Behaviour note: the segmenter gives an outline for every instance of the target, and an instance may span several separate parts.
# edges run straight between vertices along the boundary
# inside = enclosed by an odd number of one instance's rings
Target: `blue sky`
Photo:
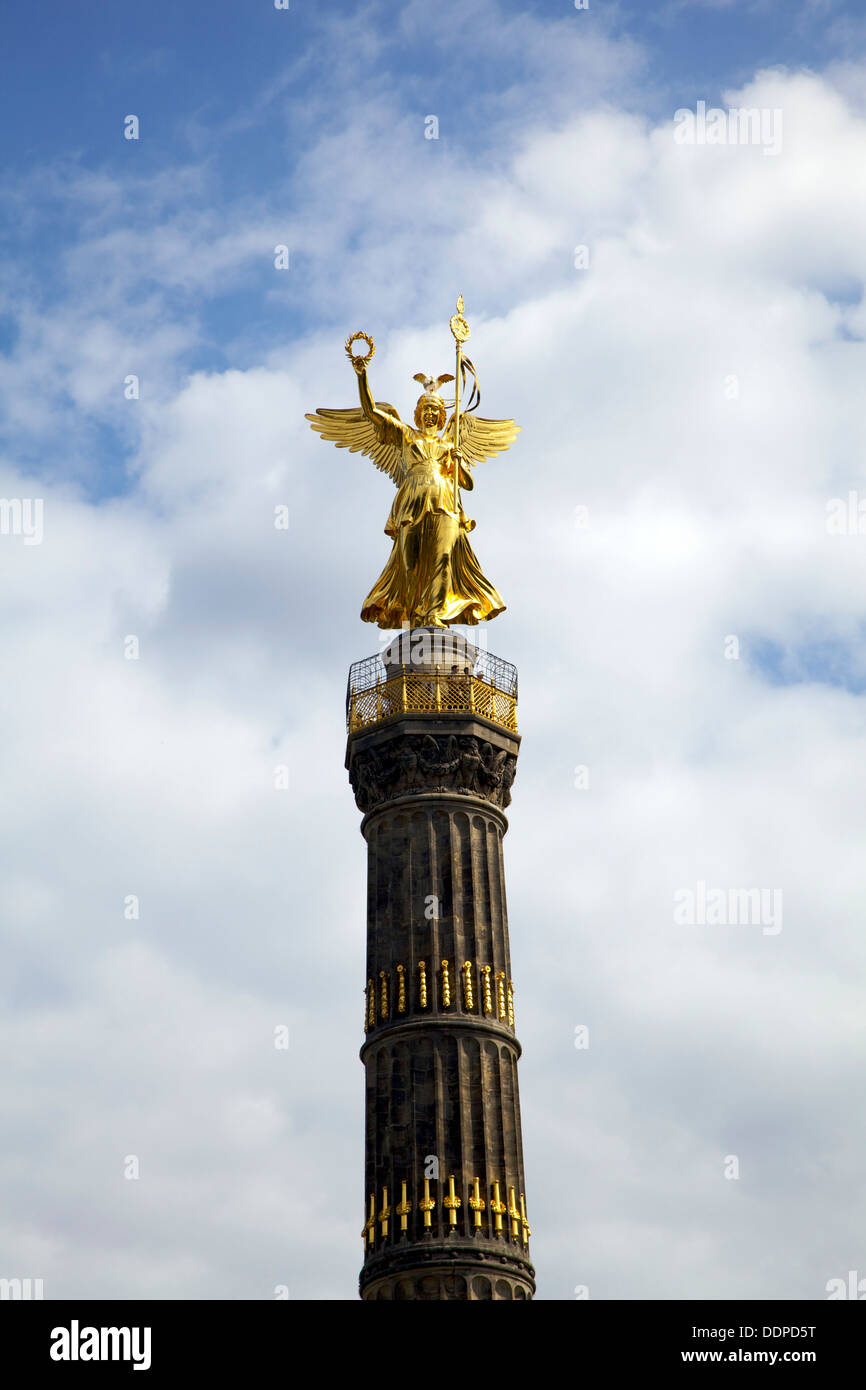
[[[132,337],[141,329],[136,307],[157,297],[164,317],[194,322],[196,332],[174,359],[174,371],[251,364],[276,338],[291,344],[312,328],[341,323],[341,306],[312,299],[304,285],[322,267],[318,225],[304,216],[306,158],[317,145],[326,156],[328,138],[345,143],[375,115],[370,135],[397,120],[414,177],[448,183],[453,159],[477,159],[499,168],[520,139],[524,120],[538,117],[549,101],[559,121],[601,96],[653,120],[701,98],[711,103],[763,66],[825,64],[861,53],[865,35],[858,7],[834,2],[598,4],[581,13],[566,5],[498,5],[495,36],[470,7],[431,23],[424,7],[297,4],[288,11],[222,2],[184,6],[50,5],[38,15],[18,5],[5,18],[6,41],[15,58],[0,98],[5,185],[14,191],[3,222],[4,271],[0,348],[13,355],[20,346],[20,312],[78,296],[75,247],[97,254],[98,238],[173,223],[179,236],[219,237],[220,222],[265,211],[292,244],[293,273],[275,294],[271,261],[251,248],[226,268],[197,280],[190,295],[130,246],[101,312]],[[584,34],[601,35],[629,55],[629,70],[578,73],[572,89],[538,93],[559,40],[580,45]],[[123,488],[123,464],[130,442],[106,408],[89,418],[87,484],[96,496]],[[358,198],[340,233],[343,244],[357,252],[358,280],[377,245],[367,239]],[[418,225],[416,254],[419,264],[435,261],[448,219],[443,208],[442,225]],[[38,467],[36,441],[16,436],[5,411],[4,436],[23,462]],[[440,115],[440,139],[417,146],[417,118],[430,111]],[[129,112],[141,118],[141,139],[123,140],[122,121]],[[327,192],[336,204],[343,194],[337,182]]]
[[[0,1103],[17,1138],[0,1151],[2,1277],[44,1277],[47,1297],[269,1297],[284,1282],[295,1297],[354,1298],[362,1214],[360,1020],[364,965],[364,851],[344,766],[343,696],[348,665],[386,637],[358,620],[360,604],[386,559],[390,480],[311,434],[303,413],[355,400],[342,343],[358,327],[374,334],[373,390],[410,418],[417,373],[452,366],[448,319],[463,292],[486,415],[515,417],[523,430],[509,453],[479,467],[472,496],[475,551],[508,608],[478,639],[520,668],[521,757],[505,847],[518,1009],[529,1212],[541,1299],[567,1299],[583,1283],[595,1298],[823,1298],[827,1281],[864,1267],[862,1157],[850,1107],[861,1090],[865,803],[856,773],[866,757],[866,550],[855,501],[866,496],[866,186],[866,26],[859,7],[834,0],[557,6],[468,3],[273,8],[247,3],[6,7],[0,294],[0,493],[45,504],[41,543],[0,533],[0,617],[4,638],[0,909],[3,938]],[[784,930],[675,925],[674,895],[699,884],[783,891]],[[678,145],[673,113],[701,101],[782,113],[782,147]],[[141,1183],[121,1177],[127,1153],[141,1155]],[[276,1059],[270,1037],[285,1023],[293,1044]],[[141,118],[140,140],[122,139],[127,114]],[[730,1152],[742,1159],[738,1183],[722,1175]],[[141,919],[123,918],[127,895],[140,895]],[[290,530],[275,531],[274,507],[289,506]],[[274,246],[285,243],[291,268],[275,270]]]
[[[123,171],[124,150],[113,141],[115,115],[121,107],[149,112],[149,140],[136,155],[146,169],[183,156],[183,129],[187,122],[224,122],[258,101],[264,88],[297,63],[303,71],[296,92],[341,99],[328,82],[328,56],[322,37],[340,29],[360,33],[357,56],[359,80],[364,72],[363,33],[391,33],[387,76],[408,76],[443,110],[452,110],[456,80],[467,99],[460,104],[464,139],[484,139],[484,128],[472,110],[478,93],[500,88],[503,74],[494,57],[486,62],[484,33],[472,31],[472,7],[465,8],[463,22],[449,27],[440,19],[401,36],[399,6],[294,3],[288,11],[275,12],[269,5],[197,0],[182,8],[162,0],[138,8],[84,2],[80,5],[47,4],[38,23],[25,5],[8,7],[4,32],[14,58],[2,96],[4,162],[18,169],[63,155],[78,156],[89,166]],[[663,92],[681,92],[685,103],[746,79],[755,69],[773,65],[826,64],[831,58],[855,58],[862,49],[862,9],[857,3],[760,2],[642,4],[597,4],[580,13],[563,4],[501,5],[503,23],[519,24],[529,18],[598,27],[613,35],[626,35],[643,46],[656,83]],[[253,157],[250,166],[233,168],[252,187],[268,179],[269,133],[286,157],[283,122],[261,123],[246,152]],[[380,69],[366,72],[368,80],[385,74]],[[463,56],[455,55],[452,40],[463,46]]]

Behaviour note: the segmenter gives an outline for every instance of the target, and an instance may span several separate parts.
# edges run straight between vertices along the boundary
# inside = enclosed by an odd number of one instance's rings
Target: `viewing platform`
[[[517,666],[482,650],[448,628],[418,628],[404,631],[382,652],[353,663],[349,672],[346,702],[347,730],[349,734],[374,727],[407,714],[436,717],[469,712],[511,732],[517,733]]]

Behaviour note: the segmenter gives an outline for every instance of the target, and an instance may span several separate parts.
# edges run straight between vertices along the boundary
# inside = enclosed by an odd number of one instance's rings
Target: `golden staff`
[[[459,462],[456,456],[459,450],[460,400],[462,392],[462,345],[470,335],[469,327],[463,313],[465,305],[461,294],[456,303],[457,313],[450,318],[450,326],[456,345],[456,365],[454,427],[454,447],[455,455],[454,478],[454,512],[459,515]]]

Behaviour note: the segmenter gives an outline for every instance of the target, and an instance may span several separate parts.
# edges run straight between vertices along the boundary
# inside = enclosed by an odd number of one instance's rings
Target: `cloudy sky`
[[[50,5],[3,17],[12,69],[0,95],[3,134],[0,407],[2,738],[0,1277],[43,1277],[46,1297],[273,1298],[355,1299],[361,1252],[365,851],[345,771],[344,686],[349,663],[381,646],[358,610],[386,557],[391,483],[365,460],[325,447],[306,427],[305,410],[355,401],[343,340],[359,327],[376,337],[373,390],[410,415],[417,371],[450,368],[449,314],[463,292],[486,415],[514,415],[523,429],[513,450],[476,470],[474,548],[509,609],[482,635],[520,670],[522,749],[506,847],[529,1209],[540,1298],[824,1298],[827,1280],[865,1269],[862,1102],[866,796],[866,537],[857,527],[866,488],[866,19],[855,0],[743,0],[420,4],[232,0]],[[678,139],[699,104],[763,112],[767,138]],[[749,921],[710,909],[738,889],[766,890]]]

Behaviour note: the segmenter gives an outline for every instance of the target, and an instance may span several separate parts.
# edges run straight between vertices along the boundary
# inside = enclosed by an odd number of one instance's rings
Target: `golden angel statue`
[[[480,398],[476,380],[470,405],[462,411],[460,399],[468,371],[475,377],[473,365],[462,354],[462,343],[468,335],[461,298],[451,324],[457,343],[457,376],[416,374],[426,387],[415,407],[414,428],[402,420],[392,404],[373,401],[366,367],[376,348],[367,334],[354,333],[345,346],[358,380],[360,409],[320,409],[305,417],[324,440],[366,455],[396,483],[397,491],[384,530],[394,543],[386,565],[363,604],[361,618],[382,628],[470,625],[496,617],[506,607],[499,593],[483,574],[467,536],[476,523],[464,513],[458,489],[472,490],[474,463],[508,449],[519,429],[512,420],[488,420],[471,413]],[[455,397],[451,419],[439,390],[445,382],[455,380]],[[363,337],[369,348],[365,355],[353,355],[352,343]]]

